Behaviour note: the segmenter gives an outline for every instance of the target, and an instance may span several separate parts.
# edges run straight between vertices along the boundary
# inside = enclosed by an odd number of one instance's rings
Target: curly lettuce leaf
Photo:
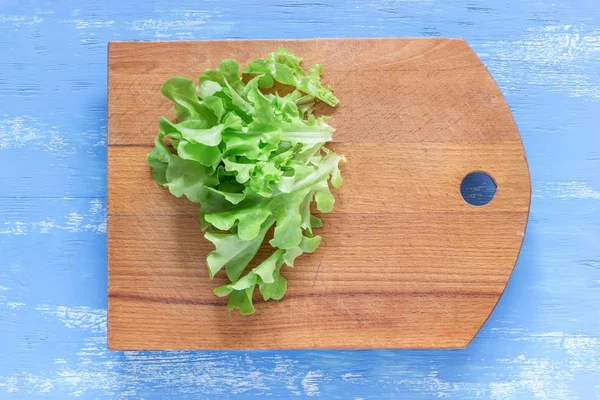
[[[184,196],[200,205],[199,222],[205,236],[216,248],[207,255],[206,264],[211,279],[223,270],[230,282],[215,289],[216,296],[228,297],[227,309],[237,309],[243,314],[253,313],[256,288],[265,301],[283,299],[288,283],[282,272],[283,266],[293,267],[297,259],[304,253],[312,253],[320,246],[321,237],[313,233],[323,222],[310,211],[313,203],[320,212],[331,212],[336,201],[329,187],[339,188],[342,181],[339,165],[345,159],[323,146],[332,139],[334,130],[324,117],[316,118],[313,114],[315,98],[333,106],[339,102],[330,89],[321,84],[322,66],[316,63],[306,74],[301,64],[302,59],[280,48],[264,58],[250,63],[243,71],[253,76],[248,80],[241,77],[239,64],[234,60],[225,60],[214,70],[208,70],[201,74],[197,84],[188,78],[174,77],[165,82],[160,92],[173,102],[177,122],[161,118],[154,148],[147,158],[154,179],[177,197]],[[284,96],[262,92],[276,83],[293,86],[294,90]],[[273,247],[272,254],[247,272],[261,246]]]
[[[281,46],[276,52],[271,53],[264,59],[257,60],[250,63],[243,72],[253,74],[262,74],[271,76],[274,80],[283,84],[295,86],[300,91],[317,98],[331,106],[335,106],[340,102],[333,94],[330,87],[324,87],[321,83],[320,78],[322,74],[322,65],[316,64],[311,67],[307,76],[300,64],[302,59],[289,53]]]

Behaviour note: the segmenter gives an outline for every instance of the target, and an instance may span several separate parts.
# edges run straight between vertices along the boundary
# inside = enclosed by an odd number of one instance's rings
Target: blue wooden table
[[[255,0],[106,2],[0,0],[0,287],[0,399],[35,399],[39,398],[128,399],[308,398],[341,399],[600,399],[600,5],[597,0],[501,0],[261,1]],[[369,37],[378,36],[444,36],[465,38],[488,67],[506,97],[520,129],[530,165],[533,188],[530,220],[522,252],[506,292],[479,335],[465,351],[276,351],[212,352],[108,352],[106,345],[106,61],[107,41],[248,38]]]

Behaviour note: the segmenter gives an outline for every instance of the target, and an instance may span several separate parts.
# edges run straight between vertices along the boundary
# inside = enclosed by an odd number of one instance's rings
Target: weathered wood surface
[[[46,2],[0,2],[0,165],[0,246],[4,252],[0,270],[0,399],[77,398],[83,399],[254,398],[428,399],[440,397],[466,399],[587,399],[599,396],[600,344],[600,255],[597,243],[600,236],[600,138],[598,134],[600,50],[600,11],[593,0],[563,2],[449,1],[323,2],[200,2],[194,1],[138,3],[109,1],[92,5],[73,0]],[[441,36],[465,38],[492,73],[513,112],[527,151],[533,187],[531,214],[521,255],[505,292],[485,326],[465,351],[424,351],[108,352],[106,338],[106,43],[111,40],[143,40],[319,37]]]

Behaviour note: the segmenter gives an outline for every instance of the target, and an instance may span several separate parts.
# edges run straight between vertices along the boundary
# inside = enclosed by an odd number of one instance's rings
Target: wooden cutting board
[[[485,322],[505,288],[519,253],[527,221],[530,199],[530,183],[527,164],[520,137],[504,98],[480,60],[464,41],[455,39],[318,39],[285,41],[112,42],[109,46],[108,123],[108,344],[112,350],[199,349],[386,348],[465,348]],[[158,91],[164,81],[175,75],[193,78],[207,68],[215,68],[223,58],[236,58],[243,65],[282,46],[304,57],[305,67],[318,61],[324,65],[324,82],[333,86],[341,104],[332,113],[331,124],[337,129],[332,147],[349,159],[343,167],[344,185],[335,192],[336,210],[324,216],[323,243],[316,253],[302,256],[294,269],[284,269],[290,286],[282,302],[255,300],[257,312],[249,317],[225,310],[226,300],[213,296],[212,289],[226,282],[224,276],[209,281],[204,259],[212,247],[200,231],[197,206],[184,199],[176,199],[153,181],[144,157],[150,151],[160,116],[175,118],[171,105]],[[472,171],[486,171],[497,183],[497,193],[491,203],[477,208],[464,202],[459,189],[462,179]]]

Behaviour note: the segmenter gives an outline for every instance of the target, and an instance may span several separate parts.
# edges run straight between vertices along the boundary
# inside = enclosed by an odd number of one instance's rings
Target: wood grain
[[[109,347],[115,349],[332,348],[420,348],[463,347],[473,338],[502,294],[519,252],[529,211],[530,189],[528,170],[518,131],[503,97],[483,65],[463,41],[447,39],[320,39],[316,40],[147,43],[112,42],[109,47],[108,171]],[[203,259],[210,248],[199,230],[196,205],[171,196],[153,182],[143,156],[150,150],[159,115],[174,116],[157,89],[170,75],[194,76],[229,56],[243,63],[262,56],[282,44],[305,58],[306,63],[322,62],[325,68],[324,82],[333,85],[341,102],[330,121],[337,129],[332,147],[349,158],[343,169],[345,183],[336,193],[336,211],[324,217],[323,246],[313,255],[305,256],[295,269],[286,269],[290,289],[282,302],[257,303],[257,314],[245,317],[225,311],[223,302],[210,292],[224,278],[208,279]],[[499,186],[494,200],[484,207],[472,207],[462,199],[458,188],[463,177],[471,171],[486,171]]]

